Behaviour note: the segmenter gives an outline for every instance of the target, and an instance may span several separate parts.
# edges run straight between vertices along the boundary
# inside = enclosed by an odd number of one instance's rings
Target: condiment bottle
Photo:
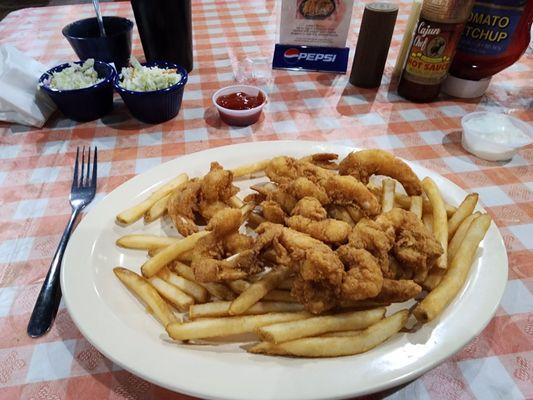
[[[530,41],[530,31],[533,18],[533,0],[479,0],[475,3],[458,45],[457,52],[450,69],[450,73],[443,86],[443,91],[453,96],[464,98],[472,98],[480,96],[486,91],[492,76],[516,62],[525,51]]]
[[[425,0],[422,6],[421,15],[416,28],[406,64],[398,88],[398,93],[407,99],[416,102],[429,102],[437,97],[442,83],[446,77],[459,40],[473,5],[474,0]]]

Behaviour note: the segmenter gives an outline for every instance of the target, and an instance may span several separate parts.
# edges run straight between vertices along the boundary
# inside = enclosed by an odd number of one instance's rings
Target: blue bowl
[[[114,68],[109,64],[99,61],[95,61],[94,68],[97,72],[99,77],[105,80],[86,88],[70,90],[57,90],[49,87],[48,83],[53,73],[58,72],[70,66],[70,63],[64,63],[49,70],[40,77],[39,84],[41,88],[54,102],[62,113],[67,117],[74,120],[83,122],[97,119],[111,112],[113,105],[113,85],[116,75]],[[74,64],[83,64],[81,60]]]
[[[115,79],[115,88],[122,98],[126,106],[134,117],[143,122],[151,124],[158,124],[169,120],[175,117],[179,112],[182,100],[185,85],[187,81],[188,77],[187,71],[179,65],[167,62],[150,62],[142,64],[149,67],[154,66],[167,69],[176,69],[182,76],[181,80],[175,84],[167,88],[159,90],[142,92],[128,90],[120,86],[120,77],[118,74]]]
[[[128,66],[132,47],[132,30],[134,25],[132,21],[121,17],[108,17],[104,16],[103,22],[106,33],[105,37],[100,36],[98,25],[96,18],[89,18],[76,21],[64,27],[62,32],[81,61],[89,58],[115,64],[116,68],[120,71],[122,67]]]

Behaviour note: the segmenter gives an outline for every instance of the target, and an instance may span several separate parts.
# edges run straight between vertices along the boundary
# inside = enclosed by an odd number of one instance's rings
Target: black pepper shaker
[[[352,85],[367,88],[374,88],[380,85],[398,12],[398,6],[394,4],[385,2],[374,2],[366,5],[364,11],[350,76],[349,81]]]

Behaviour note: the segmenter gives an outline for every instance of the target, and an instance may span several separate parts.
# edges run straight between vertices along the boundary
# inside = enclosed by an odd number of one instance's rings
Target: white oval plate
[[[298,359],[248,354],[241,347],[243,343],[227,343],[221,340],[219,345],[187,345],[170,342],[161,326],[145,312],[144,308],[117,280],[112,271],[115,266],[124,266],[138,271],[146,256],[143,251],[121,249],[115,246],[116,238],[129,233],[162,233],[172,228],[158,221],[146,226],[140,221],[126,228],[115,225],[115,214],[145,198],[155,186],[183,172],[195,177],[207,172],[211,161],[218,161],[225,167],[230,168],[279,155],[303,156],[318,152],[334,152],[343,157],[354,149],[343,146],[317,142],[293,141],[247,143],[221,147],[183,156],[158,166],[130,180],[117,188],[96,205],[80,223],[71,238],[64,258],[61,276],[63,295],[72,318],[84,336],[103,354],[124,368],[153,383],[172,390],[199,397],[221,399],[335,399],[367,394],[393,387],[413,379],[442,362],[460,349],[478,334],[492,318],[503,293],[507,278],[507,256],[501,235],[493,223],[481,245],[465,286],[440,317],[413,333],[397,335],[371,351],[360,355],[326,359]],[[409,163],[420,177],[429,176],[435,180],[448,202],[457,206],[467,193],[444,177],[413,163]]]

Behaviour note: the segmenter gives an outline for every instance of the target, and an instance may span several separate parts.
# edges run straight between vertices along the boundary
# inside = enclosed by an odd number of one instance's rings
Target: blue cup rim
[[[141,63],[141,65],[151,67],[156,66],[160,68],[169,69],[174,69],[178,70],[181,75],[181,79],[177,83],[166,88],[157,90],[149,91],[135,91],[123,88],[119,83],[120,81],[120,74],[116,74],[114,81],[114,86],[116,90],[120,93],[125,93],[131,95],[135,95],[140,96],[144,95],[161,94],[173,91],[183,86],[187,83],[188,79],[188,74],[185,68],[177,64],[172,63],[163,61],[154,61],[150,62]]]
[[[77,89],[63,90],[50,88],[48,85],[44,84],[44,81],[49,78],[53,73],[58,72],[66,68],[72,64],[76,64],[80,65],[84,63],[84,61],[68,62],[58,65],[50,69],[41,75],[39,79],[39,87],[49,93],[81,93],[96,89],[103,86],[114,82],[116,74],[115,69],[108,63],[102,61],[94,60],[95,65],[99,65],[105,67],[107,70],[106,75],[102,81],[90,86],[83,88]]]
[[[103,16],[103,19],[113,19],[122,20],[127,22],[127,27],[124,31],[116,32],[103,38],[99,36],[100,37],[92,37],[76,36],[66,33],[73,25],[78,24],[85,21],[92,20],[96,20],[96,17],[91,17],[78,20],[71,23],[63,27],[62,32],[63,36],[69,39],[82,40],[90,40],[112,38],[124,34],[124,33],[132,31],[134,24],[130,19],[124,17],[116,16]]]

